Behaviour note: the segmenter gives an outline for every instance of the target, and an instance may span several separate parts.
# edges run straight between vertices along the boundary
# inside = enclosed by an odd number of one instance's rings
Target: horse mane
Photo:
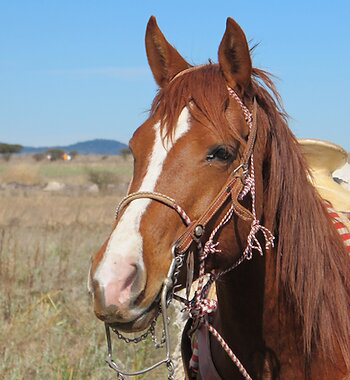
[[[271,93],[258,82],[254,81],[255,96],[267,116],[267,145],[268,149],[265,166],[265,191],[264,208],[267,222],[277,235],[276,264],[276,275],[285,302],[298,316],[303,330],[304,350],[307,360],[311,359],[313,352],[321,352],[328,360],[334,358],[334,352],[340,350],[346,365],[350,369],[350,320],[349,316],[350,294],[350,260],[340,236],[333,226],[325,207],[324,202],[308,179],[309,171],[297,141],[287,125],[285,114],[280,106],[278,93],[268,74],[260,70],[254,69],[253,75],[269,89]]]
[[[279,95],[269,74],[264,71],[254,68],[252,72],[252,85],[247,95],[256,97],[259,106],[258,119],[258,136],[255,150],[256,156],[260,155],[263,162],[264,194],[264,224],[273,231],[276,237],[275,261],[276,265],[276,281],[281,299],[298,318],[298,322],[302,329],[306,360],[310,361],[314,352],[321,352],[330,360],[339,349],[347,366],[350,369],[350,320],[349,316],[350,294],[350,265],[343,243],[331,222],[322,200],[308,179],[309,172],[296,139],[288,127],[286,114],[281,104]],[[209,64],[185,74],[170,83],[159,91],[152,105],[151,115],[159,118],[164,138],[171,138],[176,126],[176,122],[183,107],[188,106],[192,117],[217,134],[229,145],[234,141],[245,144],[235,129],[230,126],[225,116],[225,112],[229,99],[225,79],[218,65]],[[259,143],[259,138],[266,140]]]

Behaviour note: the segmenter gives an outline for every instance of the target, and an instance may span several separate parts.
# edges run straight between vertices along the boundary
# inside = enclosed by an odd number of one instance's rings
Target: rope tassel
[[[263,251],[261,244],[256,236],[256,234],[260,231],[263,233],[265,241],[265,249],[269,249],[269,248],[274,246],[274,237],[272,233],[265,227],[261,225],[258,219],[254,219],[247,239],[247,246],[243,254],[246,259],[251,260],[253,253],[253,249],[255,249],[259,252],[262,257]]]
[[[203,253],[201,256],[202,259],[205,259],[209,254],[213,254],[216,253],[221,252],[221,250],[216,248],[219,244],[219,242],[215,243],[210,238],[205,244],[203,249]]]
[[[191,308],[190,312],[190,316],[195,320],[199,318],[200,319],[206,315],[216,311],[217,307],[217,301],[212,299],[198,297],[195,302],[195,306]]]

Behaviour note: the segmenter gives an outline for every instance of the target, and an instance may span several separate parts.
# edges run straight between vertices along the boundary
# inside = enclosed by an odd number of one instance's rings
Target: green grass
[[[2,179],[7,180],[7,177],[11,178],[11,172],[16,172],[21,167],[25,167],[34,172],[38,173],[43,183],[54,180],[66,183],[83,183],[88,181],[88,170],[91,170],[108,172],[119,177],[123,181],[128,181],[132,174],[132,160],[129,156],[126,160],[118,156],[111,156],[104,159],[99,156],[79,156],[72,161],[54,161],[52,162],[45,160],[36,163],[31,156],[20,156],[11,159],[8,163],[0,159],[0,183]],[[20,179],[16,177],[16,181],[20,183]]]
[[[58,180],[64,182],[68,182],[74,177],[78,178],[79,176],[82,181],[87,181],[89,178],[89,170],[93,170],[97,172],[103,172],[110,173],[111,176],[117,176],[124,180],[130,178],[132,169],[130,161],[124,162],[123,161],[117,164],[114,162],[102,162],[89,165],[83,162],[76,162],[47,162],[40,164],[39,171],[41,176],[50,180]]]
[[[61,178],[76,176],[80,176],[85,174],[85,167],[80,165],[73,164],[70,162],[57,163],[55,162],[50,162],[45,164],[41,164],[39,168],[39,172],[41,176],[46,177],[49,179],[63,177]]]

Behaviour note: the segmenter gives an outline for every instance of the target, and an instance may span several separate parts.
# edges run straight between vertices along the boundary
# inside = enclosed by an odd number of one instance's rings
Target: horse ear
[[[164,87],[175,75],[184,70],[190,66],[177,51],[177,50],[168,43],[158,26],[155,17],[151,16],[148,22],[147,26],[145,39],[147,58],[154,77],[157,83],[160,87]]]
[[[243,94],[249,86],[251,82],[252,65],[248,45],[244,32],[236,22],[231,18],[227,18],[226,29],[218,51],[219,64],[229,86],[234,89],[238,89]]]

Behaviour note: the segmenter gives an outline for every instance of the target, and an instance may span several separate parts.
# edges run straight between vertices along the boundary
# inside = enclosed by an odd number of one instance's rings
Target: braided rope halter
[[[126,372],[120,369],[112,359],[112,347],[109,326],[105,323],[108,351],[108,355],[106,361],[113,370],[117,373],[118,379],[125,379],[125,376],[134,376],[143,374],[165,363],[168,370],[168,380],[174,380],[174,366],[170,351],[170,334],[169,336],[167,309],[173,298],[185,304],[183,311],[187,311],[193,320],[193,331],[203,324],[207,327],[211,334],[215,337],[246,380],[253,380],[240,361],[219,333],[208,321],[207,316],[217,310],[217,301],[207,298],[210,286],[215,281],[241,264],[245,259],[251,260],[254,248],[263,256],[263,249],[256,235],[260,230],[265,240],[265,250],[274,246],[274,237],[268,229],[261,225],[256,214],[256,197],[254,159],[253,151],[256,130],[253,126],[253,115],[233,89],[228,88],[229,95],[237,101],[242,110],[251,135],[249,139],[243,161],[233,172],[231,177],[219,194],[199,221],[204,221],[204,225],[193,223],[184,210],[171,198],[158,192],[138,192],[130,194],[121,201],[116,212],[116,217],[131,202],[136,199],[147,198],[157,201],[175,210],[181,218],[187,229],[174,245],[172,251],[172,261],[166,278],[162,284],[159,311],[147,331],[138,338],[131,339],[123,337],[117,330],[113,329],[119,338],[128,343],[137,343],[146,338],[151,333],[154,338],[154,327],[157,317],[162,313],[163,327],[163,338],[161,342],[156,344],[157,349],[165,343],[166,351],[166,358],[148,368],[135,372]],[[216,235],[231,219],[234,213],[248,221],[243,215],[249,214],[251,226],[247,239],[247,246],[238,260],[229,268],[217,273],[211,272],[206,274],[205,263],[208,256],[221,251],[217,248],[220,242],[213,243]],[[175,294],[177,286],[177,279],[189,247],[195,240],[199,257],[199,272],[198,285],[192,300],[188,301]],[[219,223],[211,233],[207,242],[203,245],[200,239],[204,233],[204,226],[224,203],[231,194],[232,204]],[[241,211],[242,206],[236,201],[231,193],[232,189],[241,179],[243,187],[237,186],[238,192],[237,200],[242,200],[249,192],[251,196],[252,211],[245,210],[246,214]],[[256,112],[256,104],[254,99],[255,114]],[[241,176],[236,174],[241,171]],[[205,281],[209,274],[209,278]]]

